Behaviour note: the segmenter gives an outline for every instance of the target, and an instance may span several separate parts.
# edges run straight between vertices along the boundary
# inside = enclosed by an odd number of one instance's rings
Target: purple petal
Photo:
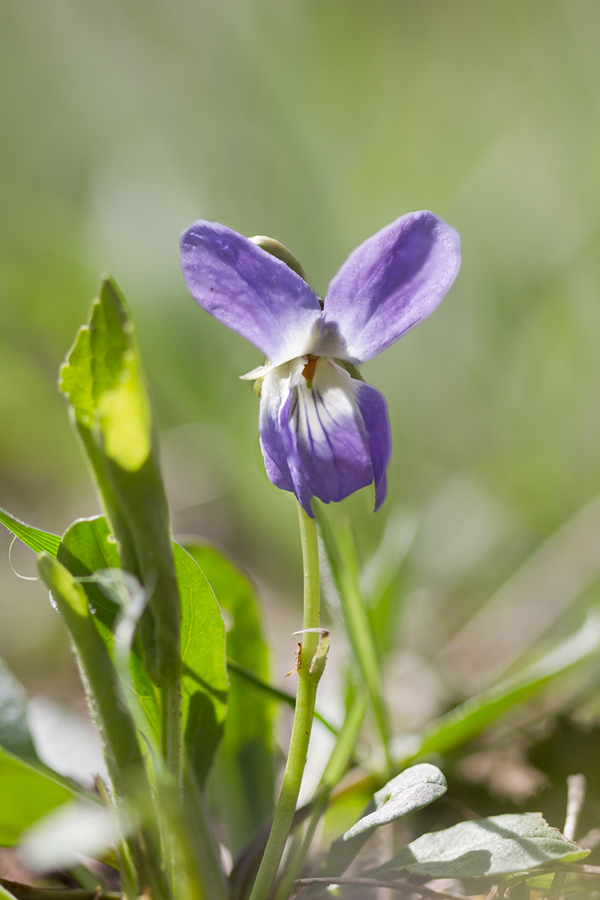
[[[311,492],[304,478],[298,470],[296,458],[291,448],[289,429],[290,406],[295,392],[295,386],[301,378],[304,360],[295,361],[288,365],[283,365],[267,374],[262,383],[259,420],[260,442],[268,478],[278,488],[294,493],[309,516],[313,517],[311,506]]]
[[[208,312],[228,327],[240,334],[261,350],[275,366],[314,350],[322,315],[318,299],[308,285],[284,263],[260,248],[250,240],[220,224],[197,221],[181,237],[182,266],[187,286],[194,299]]]
[[[373,481],[373,470],[367,436],[360,412],[352,392],[349,375],[337,366],[325,360],[320,359],[310,388],[306,379],[301,379],[295,391],[290,409],[287,436],[289,443],[288,457],[298,496],[298,488],[305,483],[310,493],[324,502],[339,501]]]
[[[272,371],[265,376],[261,389],[259,421],[260,444],[268,476],[271,482],[281,489],[294,492],[294,483],[290,470],[287,458],[287,448],[280,422],[283,416],[287,424],[290,405],[293,394],[293,389],[290,385],[290,378],[282,379],[278,371]]]
[[[385,398],[378,390],[367,384],[353,379],[352,384],[355,396],[366,430],[373,469],[375,486],[375,512],[380,507],[386,497],[387,489],[387,481],[386,470],[391,454],[391,443],[390,426]]]
[[[457,275],[460,264],[460,240],[457,232],[429,211],[421,211],[403,216],[367,240],[352,253],[330,284],[326,299],[321,339],[317,353],[359,363],[367,361],[385,349],[432,313],[442,300]]]

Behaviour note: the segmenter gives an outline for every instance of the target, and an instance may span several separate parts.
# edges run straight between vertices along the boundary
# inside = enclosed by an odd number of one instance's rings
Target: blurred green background
[[[57,369],[86,314],[103,270],[111,271],[132,307],[161,425],[175,533],[195,532],[224,544],[257,577],[273,618],[293,621],[301,585],[294,504],[267,482],[258,446],[256,397],[237,377],[261,362],[260,353],[203,313],[186,293],[179,270],[177,234],[197,217],[220,221],[244,234],[269,234],[286,244],[301,262],[320,294],[356,244],[406,211],[429,208],[460,230],[463,242],[463,269],[449,296],[431,319],[364,369],[364,376],[387,395],[394,438],[388,502],[376,516],[370,489],[347,501],[366,559],[393,512],[392,535],[418,526],[402,594],[411,600],[398,620],[408,651],[397,660],[396,682],[410,694],[411,673],[445,646],[468,615],[489,597],[538,544],[600,492],[600,166],[600,7],[595,0],[283,0],[0,0],[0,504],[33,524],[56,532],[98,508],[56,387]],[[64,635],[39,585],[16,580],[7,562],[8,536],[0,536],[0,651],[30,682],[69,667]],[[599,576],[600,513],[594,508],[558,559],[558,600],[533,626],[539,636],[556,625]],[[15,549],[13,564],[23,574],[33,574],[31,556]],[[427,715],[445,705],[436,681]],[[513,612],[525,602],[518,590],[511,600]]]

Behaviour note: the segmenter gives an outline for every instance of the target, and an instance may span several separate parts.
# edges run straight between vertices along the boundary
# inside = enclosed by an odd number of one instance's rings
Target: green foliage
[[[325,554],[340,601],[345,627],[355,660],[357,669],[370,694],[371,705],[378,727],[389,771],[393,769],[389,747],[390,729],[388,715],[383,693],[383,687],[379,656],[366,602],[360,584],[360,571],[353,534],[349,521],[343,518],[337,523],[337,529],[332,527],[321,504],[316,501],[313,505]]]
[[[21,540],[24,544],[37,553],[42,552],[47,552],[56,557],[60,540],[59,536],[29,526],[10,515],[7,511],[0,509],[0,521],[10,532]]]
[[[182,728],[187,754],[199,783],[204,784],[222,735],[227,705],[228,684],[225,661],[225,631],[222,617],[213,592],[197,563],[181,547],[173,545],[182,615],[181,637],[182,683]],[[104,516],[75,522],[65,533],[57,556],[73,575],[87,580],[81,582],[90,605],[95,611],[94,621],[110,652],[114,657],[113,634],[119,607],[91,577],[98,570],[116,568],[119,563],[114,541]],[[160,698],[156,687],[143,666],[139,639],[134,642],[130,658],[131,682],[125,687],[135,695],[130,698],[138,725],[156,748],[160,742]]]
[[[103,741],[105,757],[118,809],[127,811],[127,815],[138,825],[144,849],[138,853],[137,880],[150,885],[157,897],[166,900],[170,897],[164,866],[163,854],[155,817],[148,811],[152,806],[150,786],[134,722],[123,701],[118,673],[103,640],[96,627],[85,592],[61,563],[45,553],[38,556],[38,569],[40,576],[50,591],[70,633],[84,678],[90,707]],[[127,892],[137,889],[135,883],[124,887]]]
[[[274,800],[273,720],[275,706],[272,700],[247,679],[240,676],[238,670],[232,669],[231,687],[224,739],[218,755],[211,788],[217,797],[233,848],[237,850],[272,813]],[[227,633],[227,653],[229,658],[265,683],[269,681],[269,659],[259,603],[254,586],[246,575],[221,553],[213,547],[195,542],[186,544],[185,548],[201,567],[230,623]]]
[[[406,816],[428,805],[441,796],[447,791],[447,782],[442,772],[436,767],[429,764],[420,764],[407,769],[390,781],[373,796],[375,811],[364,816],[348,831],[343,836],[343,840],[348,841],[355,836],[370,834],[377,828]]]
[[[28,526],[0,509],[0,522],[39,554],[38,569],[71,635],[92,712],[101,734],[111,785],[96,784],[104,805],[117,809],[116,819],[99,806],[92,807],[89,832],[78,836],[87,841],[103,823],[117,822],[116,842],[125,899],[134,900],[147,886],[154,900],[225,900],[227,889],[204,793],[206,789],[228,848],[239,852],[229,885],[235,900],[251,891],[263,900],[277,880],[276,900],[287,899],[309,856],[318,825],[331,799],[350,798],[355,826],[341,825],[323,868],[333,877],[345,871],[374,830],[425,807],[443,794],[447,784],[440,770],[426,762],[400,772],[378,791],[358,822],[355,817],[375,788],[409,762],[429,756],[452,758],[508,711],[600,651],[600,621],[591,616],[580,631],[521,672],[436,719],[414,738],[392,740],[380,666],[395,632],[402,597],[392,590],[415,530],[408,518],[391,522],[369,569],[363,572],[348,517],[333,523],[316,503],[323,551],[339,598],[350,650],[346,668],[348,709],[336,741],[313,798],[305,809],[295,809],[310,735],[317,684],[325,666],[330,634],[319,627],[318,551],[314,521],[300,514],[305,554],[306,616],[298,668],[301,691],[298,700],[270,685],[268,653],[256,590],[247,576],[215,548],[203,543],[173,544],[153,413],[129,312],[113,283],[107,278],[61,372],[61,386],[107,515],[75,521],[61,538]],[[390,862],[364,875],[499,878],[524,870],[536,871],[583,858],[586,853],[534,814],[479,819],[421,836],[403,849]],[[25,692],[7,669],[0,665],[0,842],[37,846],[47,866],[69,861],[70,823],[61,831],[52,817],[27,839],[22,832],[73,797],[91,798],[41,763],[28,729]],[[272,724],[277,699],[298,707],[280,805],[268,839],[264,824],[272,814],[277,758]],[[295,834],[281,869],[279,863],[289,831],[308,819],[304,832]],[[380,753],[372,747],[368,726],[376,724]],[[261,859],[269,862],[251,887]],[[354,769],[347,783],[339,785],[350,767]]]
[[[36,762],[40,762],[29,730],[27,718],[27,695],[23,687],[10,671],[4,662],[0,659],[0,747],[23,760]]]
[[[368,875],[388,877],[401,873],[439,878],[471,878],[509,875],[519,872],[527,872],[559,863],[570,862],[584,858],[590,853],[563,836],[557,829],[550,827],[538,813],[510,814],[462,822],[448,829],[423,835],[406,846],[389,861],[376,869],[369,870]]]
[[[76,579],[85,579],[83,586],[90,604],[95,609],[95,620],[104,636],[113,631],[114,623],[118,610],[117,604],[102,591],[99,585],[90,579],[96,571],[119,567],[119,558],[114,537],[111,533],[106,519],[100,516],[76,520],[62,536],[56,557]]]
[[[114,630],[119,611],[118,603],[109,597],[92,576],[100,570],[117,568],[120,564],[115,541],[105,517],[100,516],[87,519],[81,519],[72,524],[63,536],[58,552],[58,559],[71,573],[74,577],[82,579],[81,583],[91,609],[95,610],[94,619],[96,627],[110,654],[114,660]],[[138,636],[134,641],[129,660],[131,678],[122,687],[129,699],[137,726],[156,749],[160,744],[160,719],[158,690],[143,666],[143,654]]]
[[[128,712],[124,707],[121,696],[118,675],[105,643],[98,631],[83,588],[63,565],[46,554],[40,554],[38,561],[38,571],[46,586],[50,590],[68,629],[85,676],[90,698],[90,704],[106,747],[110,776],[119,795],[125,798],[131,795],[134,783],[143,777],[145,770],[135,728]]]
[[[106,456],[128,471],[135,471],[141,468],[151,452],[152,419],[149,401],[142,383],[143,377],[136,349],[132,324],[123,301],[112,282],[107,278],[103,282],[100,298],[94,302],[89,324],[82,328],[62,370],[60,387],[74,409],[77,422],[98,434]]]
[[[87,792],[50,768],[39,759],[29,728],[27,719],[28,701],[26,691],[2,660],[0,660],[0,795],[2,799],[0,806],[0,846],[12,846],[26,829],[51,810],[75,797],[88,801]]]
[[[2,799],[0,806],[0,846],[11,846],[15,844],[26,829],[52,810],[72,799],[73,793],[62,783],[44,774],[32,765],[0,748],[0,795]]]
[[[379,827],[404,817],[432,803],[446,792],[447,784],[444,775],[437,767],[427,764],[422,764],[407,769],[394,778],[376,793],[358,822],[332,844],[324,869],[328,875],[341,875],[356,857],[369,837]]]
[[[200,786],[204,785],[217,748],[222,738],[229,688],[226,666],[224,622],[214,594],[198,564],[188,552],[175,544],[175,561],[181,600],[182,617],[181,634],[181,657],[183,669],[182,686],[182,724],[185,747]]]
[[[123,567],[136,576],[149,592],[149,611],[143,618],[140,636],[146,667],[159,684],[170,685],[177,691],[180,677],[180,606],[173,556],[168,506],[158,459],[158,444],[132,321],[124,301],[110,279],[104,278],[99,299],[93,302],[89,323],[82,327],[61,371],[60,388],[70,404],[71,414],[93,472],[112,532],[116,538]]]

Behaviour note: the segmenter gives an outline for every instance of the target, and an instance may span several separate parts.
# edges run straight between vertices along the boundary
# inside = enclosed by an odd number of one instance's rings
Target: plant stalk
[[[281,879],[277,889],[275,900],[286,900],[292,893],[294,881],[300,876],[301,869],[308,854],[319,822],[327,807],[332,790],[345,774],[355,748],[367,709],[367,697],[365,692],[361,690],[348,711],[337,741],[321,778],[313,799],[313,807],[303,840],[298,851]]]
[[[314,715],[314,708],[318,683],[323,670],[323,665],[312,665],[321,638],[317,631],[308,631],[299,645],[297,666],[298,684],[294,720],[289,752],[281,791],[264,855],[249,900],[268,900],[291,828],[304,772]],[[298,504],[304,573],[304,599],[303,630],[320,628],[320,590],[318,544],[316,523]]]

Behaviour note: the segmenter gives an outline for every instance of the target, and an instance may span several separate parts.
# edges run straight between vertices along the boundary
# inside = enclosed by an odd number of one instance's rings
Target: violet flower
[[[254,344],[267,358],[267,364],[241,377],[262,379],[260,394],[260,441],[268,477],[278,488],[293,492],[310,517],[313,495],[324,502],[339,501],[359,489],[375,482],[375,510],[386,498],[386,468],[392,451],[386,401],[380,392],[364,382],[355,367],[375,357],[433,312],[450,287],[460,267],[460,246],[458,233],[427,210],[398,218],[355,249],[331,282],[323,305],[301,275],[252,241],[222,225],[203,221],[195,222],[181,237],[183,271],[190,294],[207,312]]]

